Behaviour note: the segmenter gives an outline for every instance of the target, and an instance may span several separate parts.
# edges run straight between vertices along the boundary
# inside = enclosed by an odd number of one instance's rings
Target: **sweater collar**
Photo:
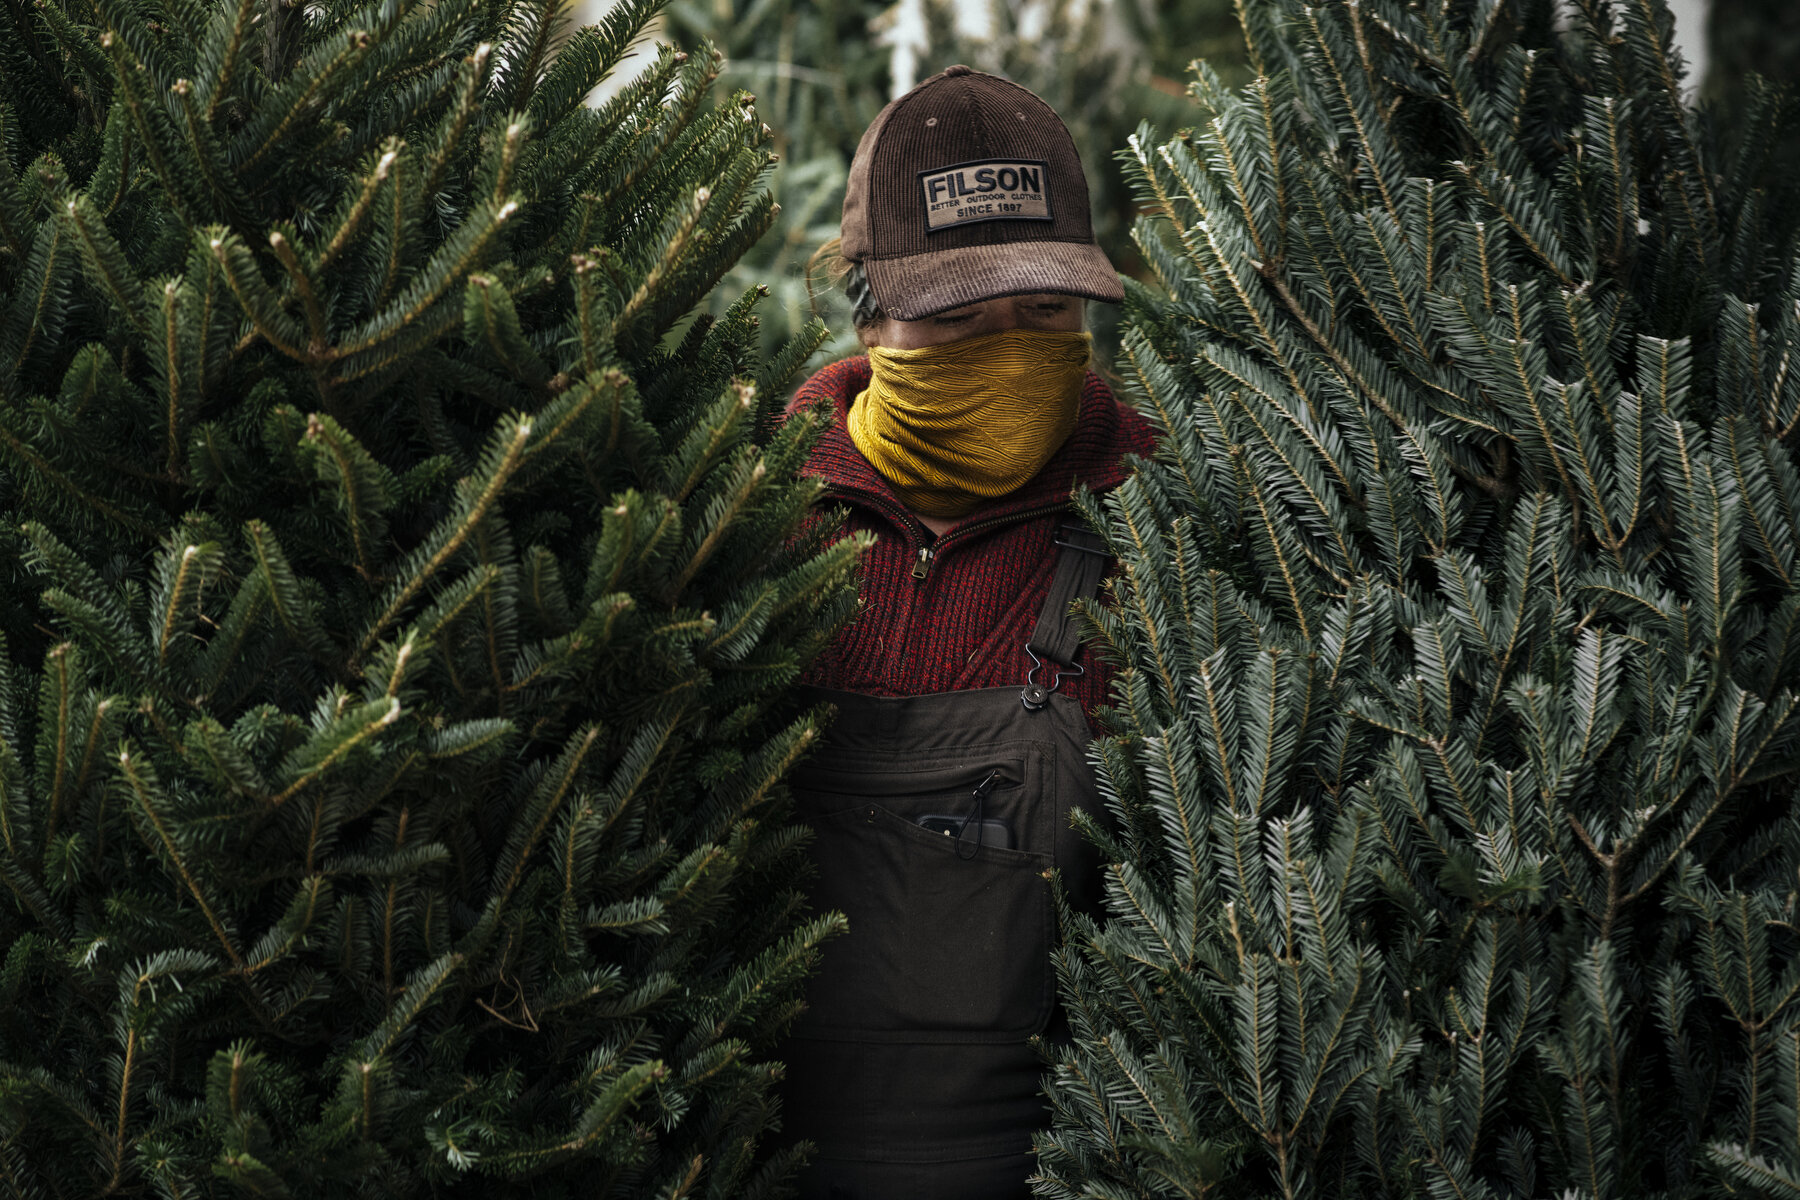
[[[1100,492],[1117,486],[1128,473],[1122,460],[1126,440],[1121,409],[1105,382],[1091,370],[1085,376],[1077,425],[1070,437],[1033,478],[1013,492],[977,507],[964,522],[985,525],[1069,504],[1071,493],[1080,485]],[[909,525],[904,507],[885,478],[880,475],[854,445],[847,428],[848,413],[857,396],[868,386],[871,370],[867,356],[856,356],[824,367],[799,389],[788,409],[818,407],[832,418],[802,473],[821,479],[832,497],[874,508],[898,524]]]

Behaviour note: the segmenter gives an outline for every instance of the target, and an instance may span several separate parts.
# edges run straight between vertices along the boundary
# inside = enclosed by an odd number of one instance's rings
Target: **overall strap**
[[[1100,536],[1081,526],[1065,525],[1060,528],[1055,543],[1059,548],[1050,589],[1025,650],[1034,662],[1021,695],[1023,706],[1032,711],[1044,707],[1064,676],[1085,673],[1073,660],[1081,641],[1080,628],[1071,611],[1077,600],[1094,597],[1111,558]],[[1048,684],[1037,681],[1037,673],[1048,659],[1052,675]]]

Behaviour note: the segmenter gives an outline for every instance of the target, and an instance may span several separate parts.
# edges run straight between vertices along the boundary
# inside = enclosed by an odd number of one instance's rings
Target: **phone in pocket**
[[[981,845],[1009,849],[1015,848],[1013,830],[1008,822],[993,817],[971,822],[962,815],[938,814],[927,814],[916,818],[916,823],[928,831],[941,834],[954,839],[964,833],[965,821],[967,825],[966,836]]]

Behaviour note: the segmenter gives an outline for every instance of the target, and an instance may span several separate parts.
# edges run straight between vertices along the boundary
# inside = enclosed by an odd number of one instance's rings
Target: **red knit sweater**
[[[1035,477],[1015,492],[982,505],[939,539],[905,509],[890,487],[853,445],[844,418],[871,376],[868,358],[859,356],[827,366],[800,387],[789,409],[821,404],[835,417],[804,470],[828,484],[828,496],[849,508],[847,531],[871,531],[876,541],[863,559],[859,615],[807,672],[805,683],[884,697],[1023,684],[1031,663],[1024,649],[1051,584],[1057,527],[1072,519],[1069,497],[1078,483],[1103,492],[1126,476],[1125,454],[1148,455],[1155,440],[1143,417],[1118,403],[1103,381],[1091,372],[1086,376],[1076,431]],[[1088,713],[1105,699],[1111,672],[1082,650],[1076,658],[1087,674],[1064,680],[1061,691],[1078,699]]]

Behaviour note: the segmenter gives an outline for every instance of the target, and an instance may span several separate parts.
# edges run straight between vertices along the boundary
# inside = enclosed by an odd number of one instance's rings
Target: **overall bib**
[[[784,1136],[815,1141],[819,1150],[800,1182],[802,1200],[1011,1200],[1028,1196],[1032,1133],[1048,1122],[1038,1083],[1044,1064],[1029,1039],[1052,1030],[1057,995],[1049,955],[1057,939],[1050,872],[1056,870],[1075,905],[1092,910],[1098,899],[1098,857],[1071,825],[1072,808],[1100,813],[1086,751],[1091,733],[1079,703],[1055,690],[1080,641],[1068,609],[1075,598],[1093,595],[1107,562],[1098,539],[1085,530],[1063,530],[1052,586],[1026,650],[1037,663],[1020,688],[986,688],[898,698],[814,690],[838,709],[820,751],[791,777],[798,807],[813,830],[814,907],[846,914],[850,931],[828,945],[785,1055]]]

